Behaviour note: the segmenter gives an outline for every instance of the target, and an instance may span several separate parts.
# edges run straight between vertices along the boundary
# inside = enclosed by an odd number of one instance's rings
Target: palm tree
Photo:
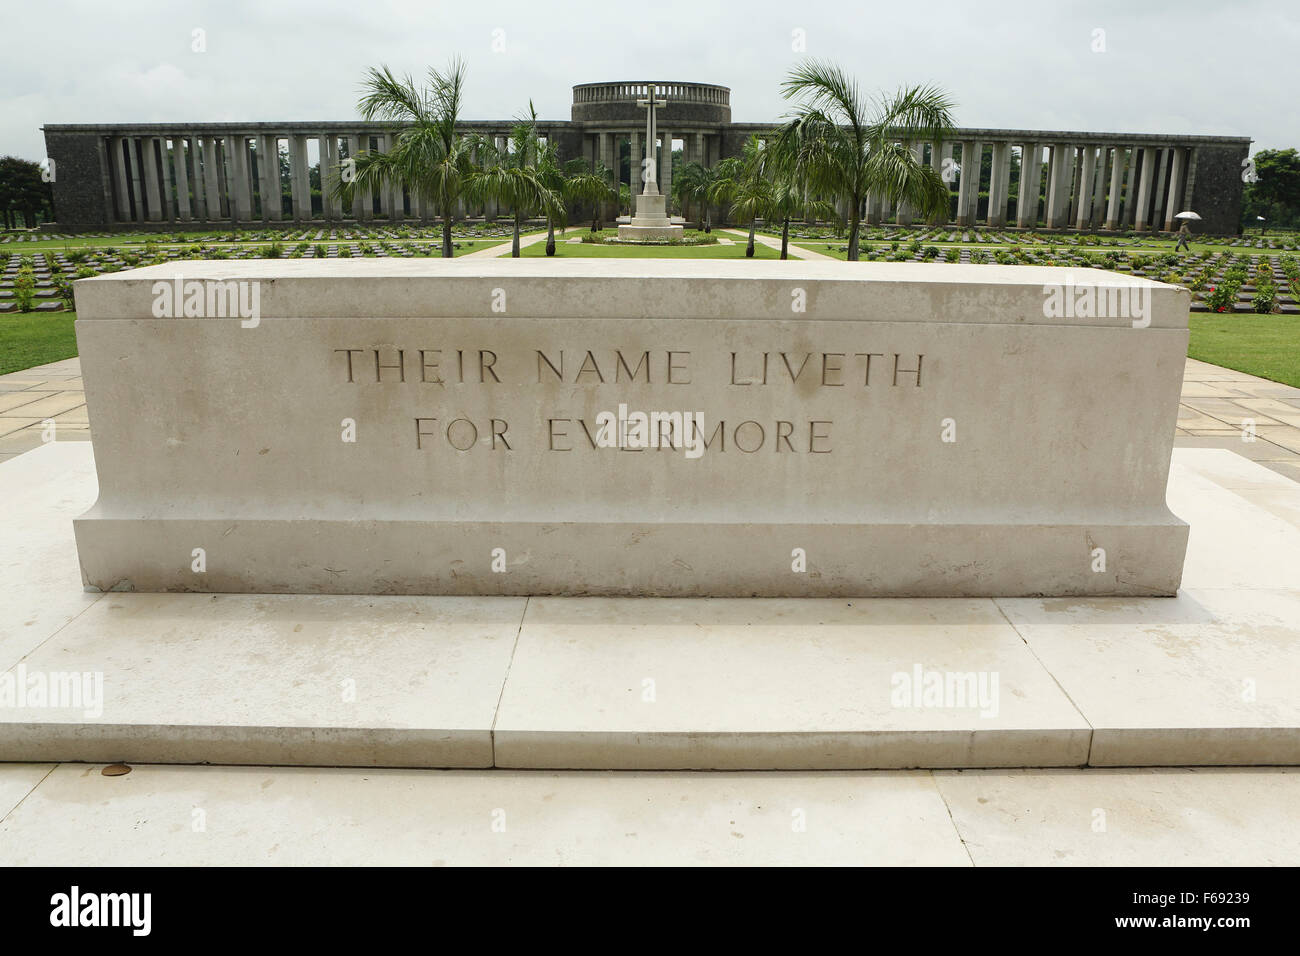
[[[555,226],[557,219],[562,227],[566,225],[571,204],[591,202],[598,207],[601,201],[609,199],[613,194],[609,179],[601,173],[605,168],[600,166],[598,171],[592,171],[586,159],[577,158],[564,162],[560,162],[557,148],[549,141],[539,145],[537,166],[540,180],[559,197],[561,201],[558,213],[547,213],[548,232],[546,246],[546,256],[555,256]],[[591,229],[596,230],[595,220]]]
[[[613,171],[597,161],[583,184],[575,188],[575,201],[592,203],[593,215],[591,230],[594,234],[603,227],[603,204],[609,202],[617,202],[619,197],[614,181]]]
[[[392,147],[386,152],[361,151],[353,160],[351,183],[338,178],[332,188],[337,197],[348,198],[352,188],[362,188],[367,196],[375,185],[405,186],[414,200],[425,199],[442,221],[442,257],[453,257],[452,218],[458,200],[467,192],[468,181],[474,173],[470,139],[457,133],[456,127],[463,96],[465,65],[458,59],[451,62],[445,72],[430,68],[426,85],[419,88],[409,74],[399,79],[385,66],[368,70],[358,108],[367,121],[387,121],[395,127]]]
[[[502,149],[483,142],[479,148],[483,167],[472,174],[467,185],[469,195],[476,200],[492,199],[512,210],[513,228],[511,256],[517,258],[520,254],[520,235],[524,216],[540,212],[550,220],[565,215],[561,195],[547,184],[544,172],[539,167],[539,159],[544,148],[537,134],[535,112],[530,101],[530,117],[516,123]]]
[[[931,85],[905,88],[872,104],[860,93],[857,83],[837,66],[818,60],[809,60],[792,70],[782,86],[783,96],[801,100],[791,119],[777,131],[776,141],[782,151],[794,156],[796,165],[806,171],[808,185],[814,194],[837,197],[846,203],[849,215],[848,260],[858,261],[862,206],[869,193],[893,203],[905,202],[925,218],[936,214],[949,203],[949,188],[934,169],[921,163],[907,146],[908,142],[940,142],[953,131],[952,103],[946,93]]]
[[[761,138],[752,134],[746,141],[739,156],[729,157],[719,162],[715,170],[716,179],[710,197],[717,202],[730,205],[730,214],[739,221],[750,223],[745,256],[753,258],[757,217],[763,217],[770,201],[773,185],[768,174],[769,155]]]
[[[691,203],[696,207],[701,228],[707,233],[711,232],[711,223],[709,217],[709,205],[719,177],[716,167],[709,168],[697,163],[692,162],[684,164],[674,176],[673,189],[675,197],[680,204]]]
[[[834,205],[828,202],[809,197],[802,183],[788,176],[778,175],[774,181],[766,204],[761,213],[766,222],[780,221],[782,225],[780,259],[788,259],[790,221],[794,218],[818,218],[829,219],[835,216]]]

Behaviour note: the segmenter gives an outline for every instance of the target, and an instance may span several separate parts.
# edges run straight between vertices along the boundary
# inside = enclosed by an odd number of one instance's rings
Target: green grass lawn
[[[1103,253],[1114,250],[1121,250],[1131,255],[1156,255],[1172,252],[1174,243],[1154,244],[1111,246],[1078,246],[1057,243],[1055,247],[1058,251],[1071,251],[1091,253]],[[791,239],[790,244],[843,260],[847,259],[847,252],[840,249],[848,244],[846,238],[839,240],[825,240]],[[982,249],[989,252],[1014,247],[1013,243],[970,243],[935,241],[924,241],[922,248],[932,246],[945,251],[950,248]],[[1267,250],[1235,249],[1192,242],[1191,251],[1195,253],[1206,251],[1210,253],[1228,251],[1261,255],[1279,255],[1296,254]],[[862,240],[860,244],[863,261],[867,249],[871,248],[879,254],[891,254],[893,240],[885,241]],[[1021,243],[1018,247],[1030,251],[1047,251],[1049,243]],[[900,241],[899,251],[905,251],[910,240]],[[935,261],[944,262],[942,255]],[[778,234],[771,237],[780,240]]]
[[[728,236],[735,244],[729,245],[719,243],[694,246],[686,245],[608,245],[596,243],[572,243],[567,240],[575,237],[572,229],[568,237],[556,236],[556,257],[647,258],[744,258],[746,245],[744,238]],[[545,242],[539,242],[521,250],[521,256],[545,256]],[[780,257],[777,251],[756,243],[755,258],[771,259]],[[600,235],[616,235],[615,231],[605,230]]]
[[[57,313],[11,313],[0,315],[0,375],[77,356],[77,349],[73,325],[75,312]]]
[[[1300,316],[1214,315],[1191,315],[1189,355],[1193,358],[1300,388]],[[77,352],[73,325],[75,313],[0,314],[0,375],[76,356]],[[557,237],[557,256],[578,257],[685,258],[743,258],[745,243],[738,237],[735,245],[677,246],[605,246],[585,243],[570,244]],[[498,240],[461,241],[460,254],[499,244]],[[522,249],[522,256],[545,256],[544,242]],[[768,259],[777,257],[777,251],[758,244],[755,256]],[[825,243],[807,243],[811,247],[824,252]]]
[[[1300,316],[1250,315],[1191,315],[1189,353],[1192,358],[1300,388]]]

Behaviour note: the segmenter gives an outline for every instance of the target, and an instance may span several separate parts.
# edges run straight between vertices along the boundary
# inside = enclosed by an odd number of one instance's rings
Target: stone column
[[[1079,230],[1087,230],[1090,221],[1093,190],[1093,180],[1096,170],[1096,151],[1094,147],[1089,146],[1084,148],[1079,186],[1077,190],[1078,200],[1075,227]]]
[[[321,203],[321,207],[329,210],[329,219],[337,221],[343,219],[343,200],[334,194],[334,187],[338,185],[338,136],[331,133],[321,138],[321,194],[324,198]],[[329,189],[324,189],[325,182],[329,182]]]
[[[306,136],[301,134],[294,134],[289,139],[290,173],[291,196],[294,221],[309,222],[313,219],[308,168],[308,154]]]
[[[1168,194],[1166,205],[1164,227],[1165,231],[1172,231],[1177,223],[1174,217],[1180,212],[1179,205],[1185,166],[1185,150],[1181,148],[1173,148],[1173,163],[1169,183]]]
[[[231,197],[229,158],[232,140],[229,136],[224,136],[220,141],[215,143],[216,173],[218,192],[217,201],[222,219],[231,219]]]
[[[1041,146],[1035,142],[1022,145],[1017,210],[1017,224],[1019,228],[1032,229],[1037,226],[1039,207],[1039,194],[1041,182]]]
[[[1090,228],[1099,229],[1103,225],[1107,187],[1107,164],[1109,160],[1110,148],[1102,145],[1099,150],[1094,179],[1094,188]]]
[[[616,186],[618,181],[618,177],[613,158],[613,134],[609,132],[601,132],[596,134],[599,163],[612,173],[611,183]],[[607,201],[602,204],[601,220],[607,220],[614,218],[610,215],[611,203]]]
[[[960,227],[967,227],[973,224],[970,215],[972,183],[978,184],[979,172],[979,161],[974,159],[976,144],[972,141],[962,141],[961,163],[959,177],[956,225]]]
[[[189,175],[192,193],[192,211],[195,218],[207,222],[209,218],[203,183],[201,160],[201,146],[198,137],[191,135],[188,139],[189,150],[188,154],[190,166]]]
[[[1137,231],[1144,231],[1148,228],[1149,220],[1151,193],[1155,170],[1157,149],[1148,146],[1143,152],[1134,228]]]
[[[701,165],[708,167],[707,158],[705,154],[705,139],[703,131],[698,131],[694,134],[695,146],[695,161]]]
[[[990,185],[990,196],[987,223],[990,227],[999,228],[1006,226],[1011,152],[1010,143],[1001,142],[994,144],[992,158]]]
[[[979,141],[974,141],[972,157],[974,170],[971,180],[971,189],[968,197],[969,207],[967,215],[967,222],[972,226],[976,225],[978,220],[978,207],[982,168],[983,143]]]
[[[203,180],[208,219],[210,222],[219,220],[223,218],[219,177],[218,173],[219,161],[216,140],[211,136],[205,136],[203,140]]]
[[[1156,207],[1151,214],[1151,229],[1159,229],[1165,218],[1165,182],[1169,175],[1169,150],[1162,148],[1160,155],[1156,157]]]
[[[319,134],[318,138],[319,174],[321,193],[321,209],[322,219],[327,221],[339,218],[330,195],[332,182],[333,166],[338,162],[335,156],[337,145],[328,134]]]
[[[1134,226],[1136,212],[1138,204],[1138,168],[1140,164],[1141,152],[1136,146],[1129,146],[1128,151],[1128,168],[1121,210],[1121,229],[1130,228]]]
[[[130,187],[130,174],[126,155],[127,139],[119,136],[111,139],[110,149],[114,188],[116,195],[116,217],[119,222],[129,222],[133,220]]]
[[[169,150],[167,137],[159,137],[158,144],[162,174],[162,189],[164,218],[170,222],[175,222],[177,218],[174,197],[176,193],[174,177],[174,148]]]
[[[240,223],[253,222],[252,182],[252,161],[247,136],[239,135],[233,139],[230,150],[231,172],[234,182],[230,194],[232,214],[231,218]]]
[[[948,179],[944,179],[946,169],[952,169],[952,161],[953,145],[950,141],[939,144],[934,142],[931,146],[931,166],[944,182],[947,193],[947,199],[944,209],[931,220],[931,224],[938,226],[946,225],[950,220],[952,200],[951,195],[951,183]]]
[[[280,221],[282,217],[282,201],[278,146],[278,135],[266,134],[259,138],[260,149],[259,172],[260,170],[259,188],[262,204],[263,219],[269,221]]]
[[[866,212],[865,217],[866,224],[870,226],[880,226],[882,219],[882,211],[880,197],[874,193],[868,193],[865,199]]]
[[[173,145],[172,155],[176,194],[177,216],[178,220],[187,222],[193,219],[190,199],[189,180],[187,167],[188,159],[184,136],[175,136],[172,141]]]
[[[1104,226],[1106,230],[1113,231],[1118,230],[1120,223],[1120,206],[1126,153],[1124,147],[1116,146],[1113,150],[1113,154],[1110,180],[1109,193]]]
[[[1083,147],[1075,147],[1070,150],[1070,160],[1072,164],[1073,175],[1068,184],[1069,190],[1066,194],[1067,206],[1064,217],[1065,226],[1069,227],[1074,222],[1081,192],[1080,185],[1082,179]]]
[[[356,188],[355,183],[352,192],[352,200],[351,217],[358,222],[371,218],[371,206],[369,190]],[[368,139],[362,134],[350,134],[346,137],[347,141],[348,158],[354,161],[362,150],[368,148]]]
[[[141,142],[142,166],[144,176],[148,221],[161,221],[163,208],[159,174],[158,141],[157,137],[144,137]]]
[[[636,202],[636,197],[643,191],[646,180],[646,170],[643,164],[645,160],[652,159],[654,155],[653,143],[648,143],[643,151],[641,133],[633,131],[629,136],[629,180],[631,200],[631,207],[634,213]]]
[[[660,161],[662,168],[657,170],[658,180],[661,194],[665,196],[665,212],[671,219],[672,199],[673,162],[672,135],[671,131],[662,131],[660,135],[662,146],[660,153]]]
[[[1069,191],[1073,173],[1072,166],[1073,148],[1063,144],[1058,144],[1052,147],[1052,162],[1047,205],[1046,229],[1058,229],[1067,226]]]
[[[381,192],[385,197],[390,222],[398,222],[404,218],[404,186],[400,183],[390,183],[381,187]],[[386,153],[391,151],[395,144],[395,136],[391,134],[385,134],[382,139],[382,150]]]
[[[370,189],[372,199],[377,192],[379,204],[378,216],[383,217],[391,216],[390,190],[387,185],[382,183]],[[385,137],[381,134],[376,134],[374,138],[374,148],[376,152],[385,152]]]

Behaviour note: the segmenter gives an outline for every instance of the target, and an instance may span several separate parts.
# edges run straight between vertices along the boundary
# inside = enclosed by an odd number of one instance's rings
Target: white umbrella
[[[1174,218],[1177,219],[1194,220],[1199,221],[1203,218],[1191,210],[1178,213]]]

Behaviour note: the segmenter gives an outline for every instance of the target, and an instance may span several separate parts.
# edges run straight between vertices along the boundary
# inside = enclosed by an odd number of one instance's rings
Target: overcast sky
[[[778,92],[781,78],[800,55],[792,49],[801,30],[807,54],[837,60],[870,89],[933,81],[952,93],[957,125],[978,127],[1247,135],[1256,149],[1300,146],[1295,64],[1300,52],[1300,4],[1294,0],[1151,0],[899,2],[772,0],[619,2],[615,0],[484,0],[445,2],[227,0],[197,3],[84,0],[41,0],[24,6],[28,23],[8,36],[0,60],[0,153],[43,158],[42,123],[345,120],[356,116],[357,87],[364,68],[375,63],[420,73],[458,53],[468,63],[467,119],[517,117],[532,98],[543,118],[568,119],[572,84],[645,79],[711,82],[731,87],[734,121],[772,122],[789,108]],[[195,30],[203,30],[206,52],[193,52]]]

